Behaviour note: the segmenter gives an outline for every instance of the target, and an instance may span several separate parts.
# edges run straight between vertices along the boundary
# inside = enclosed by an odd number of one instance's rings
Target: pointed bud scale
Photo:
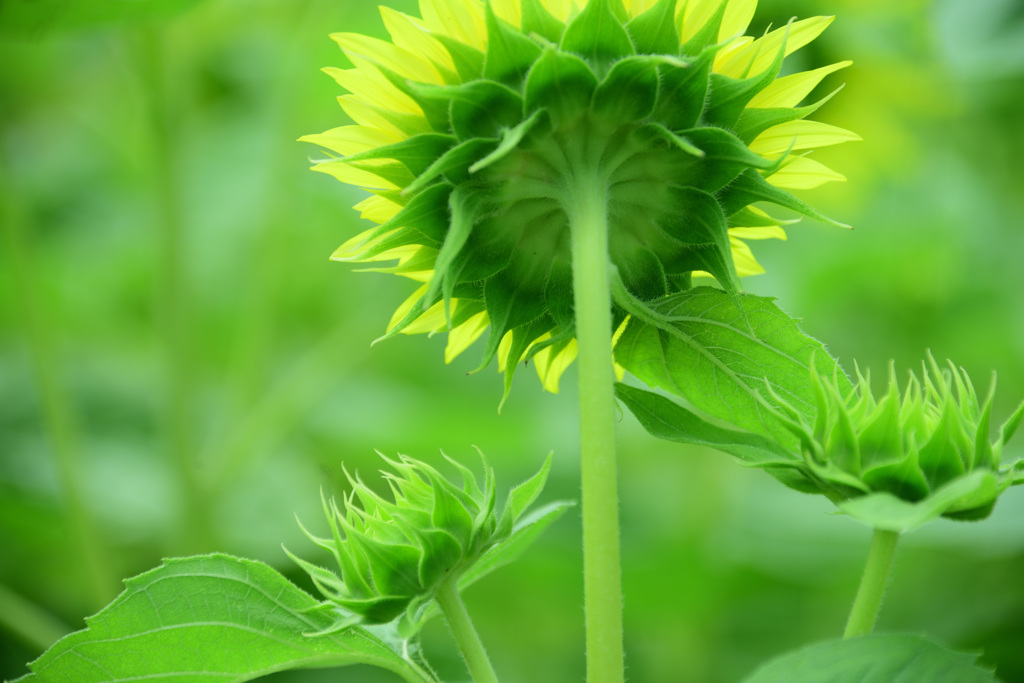
[[[739,277],[762,272],[743,239],[784,238],[783,222],[749,206],[755,202],[773,203],[815,219],[834,224],[787,190],[811,188],[843,176],[792,152],[859,139],[855,134],[803,120],[824,102],[798,107],[823,77],[848,63],[778,78],[785,57],[817,37],[832,20],[824,17],[792,22],[757,39],[743,36],[755,4],[746,0],[627,2],[620,0],[577,0],[573,2],[448,0],[442,13],[434,3],[421,4],[423,20],[385,8],[381,11],[395,44],[350,33],[334,37],[356,68],[328,71],[349,93],[341,97],[342,107],[359,125],[305,138],[335,153],[314,168],[378,195],[366,217],[384,216],[382,226],[346,243],[333,258],[358,262],[398,261],[396,266],[368,269],[407,275],[428,286],[403,307],[386,334],[449,332],[448,360],[464,350],[490,326],[480,368],[502,353],[506,398],[515,368],[531,358],[546,388],[553,390],[575,352],[569,222],[581,177],[606,183],[609,257],[631,295],[644,301],[690,288],[693,277],[714,277],[730,292],[739,288]],[[625,314],[616,306],[616,323]]]
[[[887,392],[879,399],[871,394],[870,377],[857,372],[858,381],[851,395],[842,396],[837,379],[813,375],[810,381],[818,389],[813,442],[803,439],[802,464],[793,465],[817,491],[832,499],[844,512],[875,527],[895,531],[907,531],[940,516],[954,519],[975,520],[989,516],[998,496],[1011,485],[1023,483],[1020,462],[1001,467],[1000,453],[1022,411],[1015,413],[992,441],[991,412],[995,381],[982,405],[967,373],[951,364],[943,369],[929,356],[919,378],[911,374],[902,395],[892,367]],[[792,429],[806,436],[812,431],[794,423]],[[784,412],[787,407],[778,394],[772,394]]]
[[[484,482],[482,487],[469,469],[452,461],[462,478],[462,486],[455,485],[433,467],[401,454],[397,461],[381,456],[393,471],[383,473],[396,499],[392,503],[372,491],[356,476],[345,473],[353,489],[341,508],[333,501],[323,503],[332,538],[322,539],[302,530],[317,545],[329,551],[339,567],[334,573],[287,553],[308,574],[322,594],[353,617],[347,623],[387,623],[407,613],[414,624],[418,611],[429,603],[443,581],[457,580],[490,550],[509,538],[546,481],[551,461],[549,456],[538,474],[512,491],[501,515],[495,513],[495,486],[493,474],[484,459]]]

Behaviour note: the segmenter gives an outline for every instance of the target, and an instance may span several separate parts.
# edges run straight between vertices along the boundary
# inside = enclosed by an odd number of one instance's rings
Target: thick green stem
[[[576,334],[579,349],[578,364],[581,435],[581,463],[587,675],[587,683],[623,683],[624,673],[622,607],[617,482],[616,478],[614,373],[611,352],[612,330],[606,184],[596,173],[589,177],[577,178],[569,213],[571,235]]]
[[[435,598],[446,620],[475,683],[497,683],[498,679],[459,593],[453,579],[442,583]]]
[[[883,599],[889,578],[896,546],[899,536],[898,532],[875,529],[863,576],[845,629],[844,638],[850,638],[870,634],[874,627]]]

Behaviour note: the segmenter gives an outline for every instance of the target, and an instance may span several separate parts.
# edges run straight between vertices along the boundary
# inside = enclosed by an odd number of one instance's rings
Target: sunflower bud
[[[800,487],[825,494],[845,512],[878,528],[899,531],[909,530],[939,516],[962,520],[977,520],[989,516],[999,495],[1012,484],[1024,483],[1024,470],[1019,462],[1014,467],[1001,467],[1002,446],[1010,439],[1024,416],[1024,404],[1004,423],[995,440],[990,440],[990,416],[996,381],[982,403],[967,373],[950,362],[942,369],[929,354],[919,379],[912,372],[902,393],[892,367],[885,396],[874,398],[870,388],[870,375],[860,375],[852,391],[843,391],[838,377],[825,378],[812,371],[811,381],[816,395],[815,424],[809,425],[776,394],[776,399],[788,415],[782,420],[800,441],[803,458],[792,465],[806,480]]]
[[[332,554],[340,572],[325,570],[288,553],[309,575],[323,596],[352,616],[338,625],[359,623],[376,624],[389,622],[407,612],[411,617],[430,600],[443,582],[456,580],[490,550],[510,536],[516,523],[543,488],[550,468],[550,456],[536,476],[511,490],[501,516],[495,513],[495,483],[492,469],[484,462],[484,480],[482,488],[471,471],[449,458],[462,477],[461,487],[454,484],[430,465],[401,454],[396,462],[381,455],[393,471],[381,471],[390,488],[393,501],[383,498],[346,471],[352,489],[340,507],[334,500],[322,502],[332,536],[328,539],[319,538],[302,529],[312,541]]]

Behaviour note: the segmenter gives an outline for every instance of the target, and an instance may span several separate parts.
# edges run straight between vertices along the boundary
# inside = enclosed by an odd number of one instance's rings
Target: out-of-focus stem
[[[65,386],[50,323],[40,302],[39,289],[31,252],[26,237],[28,217],[12,193],[2,159],[0,159],[0,221],[7,243],[20,303],[21,315],[31,352],[36,383],[42,404],[43,417],[51,442],[75,556],[80,558],[93,602],[98,605],[106,603],[114,594],[115,586],[107,566],[102,545],[91,514],[84,502],[78,434],[73,408]]]
[[[897,532],[875,529],[862,580],[845,629],[844,638],[848,638],[871,634],[873,630],[884,596],[889,579],[896,546],[899,536]]]

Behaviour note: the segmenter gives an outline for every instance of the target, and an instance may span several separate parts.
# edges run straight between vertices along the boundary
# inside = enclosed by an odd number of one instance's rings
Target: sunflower
[[[845,178],[807,155],[812,149],[859,139],[854,133],[805,118],[831,97],[799,106],[821,81],[849,61],[779,78],[783,58],[821,35],[833,18],[813,17],[771,30],[758,39],[743,34],[756,8],[753,0],[419,0],[420,19],[383,6],[380,11],[391,42],[349,32],[331,35],[354,67],[325,69],[347,93],[338,98],[343,110],[355,123],[301,138],[330,152],[312,168],[370,192],[355,208],[376,226],[349,239],[331,258],[364,264],[364,270],[397,274],[419,284],[393,315],[385,335],[448,332],[445,360],[449,362],[490,330],[480,369],[497,357],[506,374],[506,396],[517,363],[531,358],[546,390],[557,392],[560,376],[576,357],[572,259],[568,225],[580,187],[599,185],[605,202],[609,259],[630,294],[647,301],[691,287],[691,277],[711,275],[729,290],[737,290],[739,277],[763,272],[747,241],[785,238],[784,221],[751,204],[764,201],[825,222],[832,222],[789,193]],[[615,305],[612,319],[620,327],[626,315]]]

